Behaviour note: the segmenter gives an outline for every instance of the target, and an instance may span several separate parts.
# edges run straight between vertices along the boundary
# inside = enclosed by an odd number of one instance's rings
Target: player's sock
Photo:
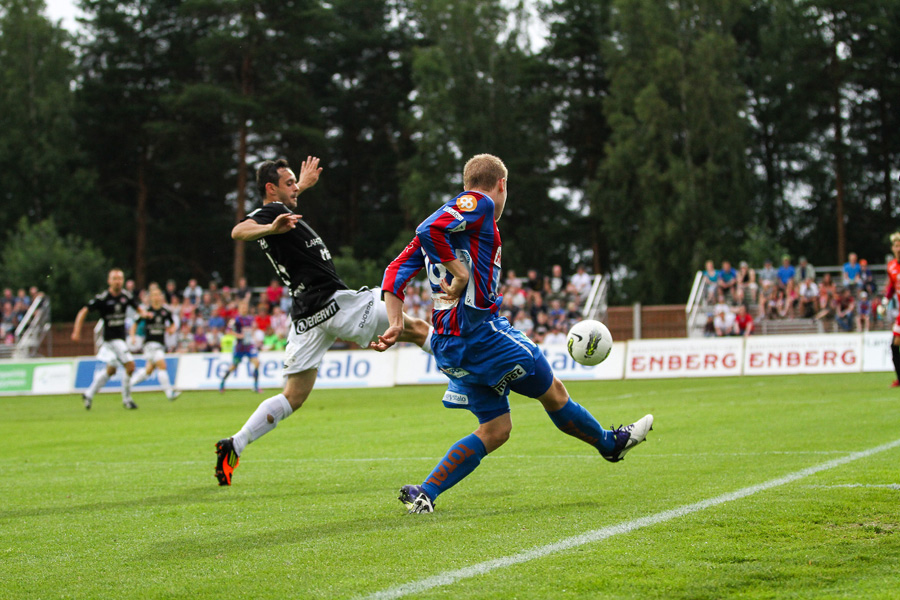
[[[434,327],[430,326],[424,343],[422,346],[422,350],[425,352],[433,355],[432,342],[431,344],[432,335],[434,331]]]
[[[253,375],[254,383],[254,391],[258,392],[259,390],[259,368],[257,367],[258,368],[254,369]]]
[[[157,369],[157,376],[160,383],[163,389],[167,396],[171,395],[172,391],[172,386],[170,380],[169,375],[166,369]]]
[[[897,375],[898,381],[900,381],[900,346],[894,345],[893,342],[890,346],[892,359],[896,375]]]
[[[588,443],[600,450],[609,451],[613,450],[615,446],[615,439],[612,432],[604,429],[594,417],[583,407],[570,398],[563,408],[554,412],[546,412],[558,429],[565,433]]]
[[[131,378],[131,385],[134,386],[142,382],[147,379],[148,375],[145,369],[137,369],[134,373]]]
[[[293,410],[284,394],[279,394],[263,401],[237,434],[233,436],[234,450],[239,457],[246,446],[250,443],[274,429],[280,421],[292,414]]]
[[[110,377],[105,368],[95,373],[94,378],[91,385],[84,395],[91,400],[97,392],[107,383]]]
[[[481,459],[487,454],[484,444],[478,436],[473,433],[455,443],[426,479],[422,486],[432,501],[441,493],[450,488],[472,472],[480,463]]]
[[[122,379],[122,394],[123,402],[131,401],[131,378],[126,372]]]

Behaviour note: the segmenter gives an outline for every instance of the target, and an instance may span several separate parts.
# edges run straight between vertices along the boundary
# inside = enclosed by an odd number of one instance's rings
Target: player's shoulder
[[[456,196],[449,204],[456,210],[462,213],[482,213],[493,212],[494,208],[494,200],[489,196],[480,192],[466,191]]]
[[[248,214],[247,217],[261,223],[270,223],[281,214],[292,212],[281,202],[271,202],[255,209]]]

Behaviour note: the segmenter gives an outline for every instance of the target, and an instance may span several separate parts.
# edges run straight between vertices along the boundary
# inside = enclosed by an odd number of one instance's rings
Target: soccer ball
[[[570,329],[567,338],[567,348],[570,355],[577,363],[587,366],[594,366],[604,361],[608,356],[612,347],[613,340],[608,328],[601,322],[594,320],[585,320],[577,323]]]

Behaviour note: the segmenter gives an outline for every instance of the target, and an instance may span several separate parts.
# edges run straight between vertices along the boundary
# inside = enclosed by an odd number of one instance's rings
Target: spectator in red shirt
[[[749,336],[753,331],[754,327],[753,317],[749,314],[745,305],[741,303],[738,307],[732,331],[734,336],[735,335]]]
[[[270,328],[272,323],[272,319],[269,313],[269,305],[264,302],[260,302],[258,306],[257,314],[254,320],[254,324],[255,328],[264,332]]]
[[[276,279],[272,279],[265,291],[267,301],[270,309],[274,308],[274,306],[279,305],[283,291],[283,289]]]

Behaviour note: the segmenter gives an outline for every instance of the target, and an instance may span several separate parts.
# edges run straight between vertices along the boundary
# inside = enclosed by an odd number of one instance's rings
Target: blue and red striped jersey
[[[501,238],[494,219],[494,202],[490,197],[478,192],[466,191],[446,203],[417,227],[415,238],[387,268],[382,285],[383,290],[393,293],[403,300],[405,286],[425,267],[431,289],[434,304],[432,321],[436,334],[466,336],[478,325],[498,313],[502,298],[498,296],[499,279],[501,270]],[[469,281],[461,302],[448,302],[440,285],[441,278],[452,282],[452,275],[441,264],[458,258],[469,271]]]

